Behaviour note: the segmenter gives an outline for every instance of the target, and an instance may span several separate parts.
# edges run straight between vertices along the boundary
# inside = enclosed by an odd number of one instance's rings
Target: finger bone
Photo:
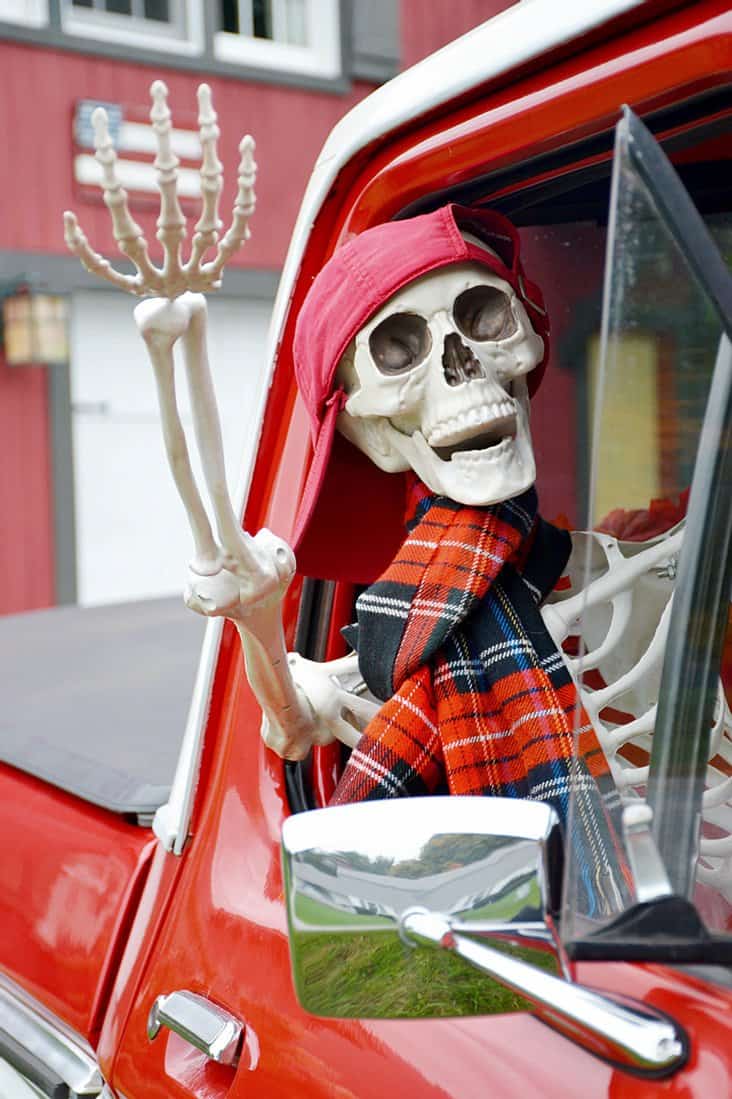
[[[219,245],[215,259],[210,264],[204,265],[202,270],[212,278],[218,278],[229,258],[250,236],[248,222],[255,209],[256,198],[254,189],[257,167],[254,157],[255,141],[249,134],[240,141],[239,149],[241,156],[238,173],[238,189],[233,211],[232,224]]]
[[[158,274],[149,259],[146,242],[142,230],[130,215],[127,194],[117,175],[117,157],[109,131],[107,111],[99,106],[93,112],[91,118],[94,130],[95,158],[102,167],[102,185],[104,201],[110,211],[115,239],[121,252],[133,261],[143,283],[155,286]]]
[[[157,221],[158,231],[156,235],[164,249],[163,276],[168,285],[166,290],[170,296],[175,296],[187,287],[182,270],[180,256],[180,245],[186,234],[186,223],[178,199],[177,184],[179,160],[173,152],[171,143],[172,117],[167,102],[168,87],[161,81],[156,79],[150,89],[152,101],[150,118],[157,140],[158,152],[154,161],[161,198],[160,216]]]
[[[88,241],[80,226],[76,217],[72,212],[66,211],[63,216],[65,241],[70,251],[77,256],[82,264],[89,272],[98,276],[126,291],[138,294],[143,292],[142,281],[141,277],[124,274],[115,270],[107,260],[89,246]]]
[[[217,243],[222,223],[217,212],[223,181],[222,165],[217,154],[217,143],[220,133],[217,123],[217,115],[213,107],[210,87],[203,83],[198,90],[199,113],[198,119],[202,152],[201,174],[202,212],[195,229],[189,261],[185,266],[190,285],[194,284],[195,276],[200,274],[200,262],[206,251]],[[208,282],[204,277],[201,287],[205,288]]]

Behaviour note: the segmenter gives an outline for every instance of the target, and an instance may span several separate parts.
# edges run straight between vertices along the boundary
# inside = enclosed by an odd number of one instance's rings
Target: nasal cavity
[[[442,362],[445,379],[450,386],[456,386],[473,379],[485,377],[480,363],[473,353],[462,341],[457,333],[450,333],[445,338]]]

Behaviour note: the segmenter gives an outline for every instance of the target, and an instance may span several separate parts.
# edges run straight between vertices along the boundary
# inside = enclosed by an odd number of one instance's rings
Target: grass
[[[522,997],[508,990],[455,955],[439,949],[408,948],[395,932],[312,934],[292,930],[295,983],[304,1007],[315,1014],[334,1017],[393,1018],[422,1018],[496,1014],[528,1009],[529,1005]],[[556,971],[552,956],[515,948],[509,952],[518,957],[530,957],[532,963]]]

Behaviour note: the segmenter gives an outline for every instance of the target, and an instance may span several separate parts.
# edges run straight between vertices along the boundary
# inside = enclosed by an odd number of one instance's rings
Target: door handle
[[[202,996],[186,990],[179,990],[156,998],[148,1015],[147,1032],[150,1040],[154,1040],[162,1027],[166,1027],[215,1062],[233,1066],[237,1064],[241,1047],[244,1025],[228,1012]]]

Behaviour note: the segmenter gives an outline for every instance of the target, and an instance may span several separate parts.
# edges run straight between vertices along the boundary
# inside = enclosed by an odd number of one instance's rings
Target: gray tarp
[[[3,699],[0,711],[0,760],[104,808],[145,817],[166,800],[184,730],[205,624],[177,598],[88,608],[63,607],[0,618],[0,679]]]

